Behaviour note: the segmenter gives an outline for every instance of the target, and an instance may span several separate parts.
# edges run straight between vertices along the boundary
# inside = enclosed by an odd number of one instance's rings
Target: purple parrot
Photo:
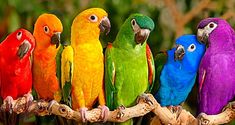
[[[198,40],[205,44],[207,47],[206,51],[201,61],[199,69],[199,96],[198,101],[199,105],[199,109],[198,113],[204,112],[205,113],[211,115],[220,113],[225,106],[234,98],[235,92],[235,34],[233,28],[225,20],[218,18],[208,18],[201,21],[198,26],[197,35]]]

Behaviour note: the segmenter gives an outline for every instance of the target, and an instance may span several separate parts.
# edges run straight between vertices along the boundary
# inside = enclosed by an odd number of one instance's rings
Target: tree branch
[[[178,37],[184,33],[184,29],[185,25],[189,22],[203,10],[206,8],[208,8],[208,4],[211,3],[211,0],[202,0],[194,7],[188,12],[186,13],[184,13],[179,10],[178,9],[176,5],[175,0],[164,0],[165,5],[168,9],[170,12],[172,16],[176,27],[175,29],[178,29],[174,32],[176,33],[176,37]]]
[[[208,7],[209,3],[210,5],[211,0],[201,0],[201,1],[188,12],[187,12],[183,18],[183,20],[181,20],[185,23],[183,24],[187,24],[189,22],[196,16],[200,13],[201,13],[201,11]]]
[[[232,102],[227,105],[222,113],[215,115],[208,115],[204,113],[202,113],[198,116],[199,122],[200,124],[204,125],[208,125],[223,124],[228,123],[233,120],[235,119],[235,101],[233,102]]]
[[[183,125],[181,124],[189,125],[187,124],[193,125],[204,124],[202,125],[222,124],[227,123],[234,119],[235,119],[235,101],[228,104],[223,112],[217,115],[207,115],[203,113],[196,118],[189,112],[184,109],[178,115],[170,112],[166,107],[161,107],[160,105],[154,98],[151,94],[146,94],[145,98],[139,98],[136,106],[123,109],[124,110],[117,109],[113,111],[109,111],[108,122],[123,122],[131,118],[143,116],[152,111],[161,122],[162,124]],[[67,119],[72,119],[76,121],[81,122],[81,116],[79,112],[72,109],[66,105],[57,103],[56,101],[47,102],[43,101],[34,101],[29,105],[27,109],[26,104],[26,100],[25,96],[13,101],[13,111],[17,113],[17,114],[27,112],[35,113],[36,115],[43,116],[52,114],[64,117]],[[90,122],[98,122],[102,121],[100,118],[101,113],[101,109],[95,107],[94,109],[87,111],[87,120]],[[6,110],[6,104],[1,105],[1,110]]]
[[[228,10],[228,11],[224,13],[221,17],[222,18],[226,20],[231,19],[229,18],[235,17],[235,13],[232,11]]]

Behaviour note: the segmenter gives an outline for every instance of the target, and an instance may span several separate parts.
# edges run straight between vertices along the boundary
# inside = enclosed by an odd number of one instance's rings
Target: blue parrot
[[[177,47],[167,51],[167,60],[160,73],[160,86],[156,94],[155,93],[155,97],[162,107],[163,106],[171,107],[170,106],[174,107],[179,105],[185,101],[195,82],[196,77],[199,66],[201,59],[204,54],[205,50],[205,45],[200,43],[197,39],[195,35],[183,35],[176,40],[176,45]]]

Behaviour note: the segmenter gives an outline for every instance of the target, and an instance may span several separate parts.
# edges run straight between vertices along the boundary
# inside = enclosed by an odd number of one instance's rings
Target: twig
[[[202,113],[198,116],[199,122],[200,124],[205,125],[210,125],[223,124],[228,123],[233,120],[235,119],[235,101],[230,103],[225,107],[225,109],[222,113],[215,115],[208,115],[204,113]]]
[[[223,112],[217,115],[207,115],[203,113],[201,114],[196,118],[189,112],[184,109],[183,108],[179,115],[172,113],[165,107],[161,107],[160,105],[154,98],[151,94],[146,94],[148,100],[147,102],[145,98],[139,98],[137,105],[127,108],[123,109],[121,113],[119,109],[117,109],[113,111],[109,111],[108,120],[106,121],[113,122],[123,122],[131,118],[143,116],[152,111],[161,122],[162,124],[183,125],[196,125],[200,124],[204,125],[221,124],[227,123],[234,119],[235,119],[235,101],[228,104]],[[36,100],[31,103],[27,109],[26,106],[26,99],[25,97],[21,97],[16,100],[13,101],[13,111],[17,113],[17,114],[21,113],[28,112],[34,113],[39,116],[51,115],[52,114],[64,117],[67,119],[72,119],[76,121],[81,122],[81,116],[79,112],[77,111],[72,110],[71,108],[66,105],[57,103],[58,102],[53,101],[49,102],[41,101],[36,101]],[[87,111],[87,120],[90,122],[98,122],[102,121],[100,118],[101,113],[101,109],[98,108],[94,108],[94,109]],[[1,107],[2,111],[6,109],[6,104],[3,104]],[[122,113],[121,117],[119,119],[118,114]]]
[[[26,99],[25,97],[21,97],[16,100],[13,101],[13,111],[17,113],[17,114],[25,112],[32,112],[40,116],[50,115],[52,114],[64,117],[68,119],[72,119],[81,122],[81,116],[79,112],[77,111],[72,110],[71,108],[66,105],[62,104],[60,104],[54,101],[49,103],[44,101],[33,101],[29,106],[27,111],[25,106],[26,104]],[[113,122],[123,122],[131,118],[143,116],[148,113],[155,108],[155,105],[150,105],[147,103],[145,103],[145,100],[140,98],[138,104],[134,106],[129,108],[125,108],[122,112],[123,114],[121,118],[118,118],[117,115],[119,112],[119,110],[109,111],[108,121]],[[101,113],[101,109],[97,108],[95,108],[87,112],[87,120],[90,122],[97,122],[101,121],[100,117]],[[1,107],[2,111],[6,109],[6,104],[3,104]],[[149,94],[147,95],[151,100],[155,100],[153,96]]]
[[[235,17],[235,13],[232,11],[229,10],[220,17],[226,20],[231,19],[229,18]]]

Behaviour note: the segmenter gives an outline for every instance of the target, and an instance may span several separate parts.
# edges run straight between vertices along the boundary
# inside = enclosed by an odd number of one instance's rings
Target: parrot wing
[[[154,85],[153,85],[151,93],[153,94],[157,94],[156,93],[159,87],[160,83],[160,76],[163,68],[167,61],[168,55],[167,56],[167,51],[161,51],[159,52],[158,52],[154,58],[155,67],[156,77]]]
[[[152,54],[152,53],[149,46],[148,45],[147,43],[146,46],[146,52],[148,67],[148,74],[149,88],[148,90],[150,93],[154,85],[155,75],[155,71],[154,60]]]
[[[71,95],[70,97],[71,91],[71,85],[72,87],[71,83],[73,75],[73,48],[70,46],[64,46],[64,48],[61,55],[61,80],[62,96],[63,102],[70,106],[71,106]]]
[[[115,85],[114,87],[115,81],[115,66],[114,62],[112,58],[112,46],[113,45],[109,44],[106,50],[105,55],[105,84],[106,100],[107,106],[111,109],[109,110],[114,110],[115,106],[114,104],[115,96]]]

